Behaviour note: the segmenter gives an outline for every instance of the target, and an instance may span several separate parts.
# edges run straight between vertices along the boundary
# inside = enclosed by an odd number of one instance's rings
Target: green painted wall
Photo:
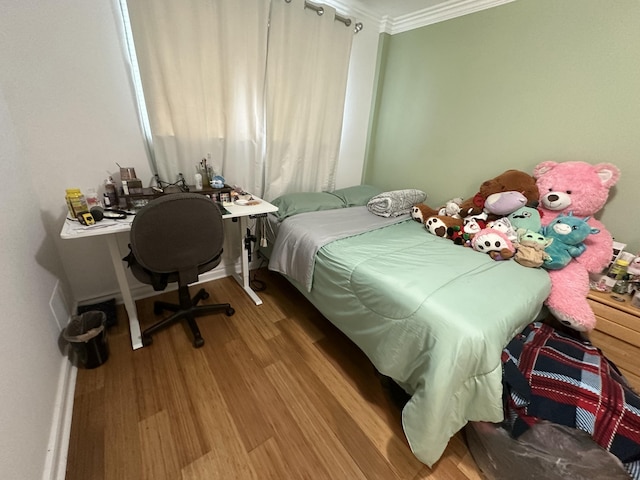
[[[530,172],[542,160],[583,160],[591,163],[610,162],[621,168],[622,178],[611,193],[609,202],[599,217],[618,240],[628,243],[632,252],[640,252],[640,0],[519,0],[502,6],[392,36],[384,35],[380,47],[378,82],[366,161],[364,181],[389,189],[412,187],[424,189],[428,195],[427,203],[436,206],[455,196],[468,197],[474,193],[481,182],[511,167]]]

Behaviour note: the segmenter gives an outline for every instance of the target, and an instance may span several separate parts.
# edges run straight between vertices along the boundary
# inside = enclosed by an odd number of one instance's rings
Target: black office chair
[[[205,289],[200,289],[194,297],[190,297],[188,286],[197,281],[200,274],[212,269],[220,263],[224,238],[221,212],[216,203],[201,194],[189,193],[172,193],[151,201],[136,214],[130,230],[130,254],[125,258],[134,276],[141,282],[153,285],[155,291],[164,290],[169,282],[178,282],[179,305],[158,301],[154,302],[154,314],[159,315],[165,310],[176,312],[141,332],[144,347],[150,345],[154,333],[185,318],[193,335],[193,347],[200,347],[205,343],[194,318],[224,311],[228,317],[236,313],[229,303],[204,305],[197,305],[200,300],[208,299],[209,295]]]

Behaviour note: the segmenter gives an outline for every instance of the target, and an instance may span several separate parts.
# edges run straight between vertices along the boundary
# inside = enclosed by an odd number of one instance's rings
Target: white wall
[[[2,269],[0,280],[0,296],[2,308],[0,319],[0,363],[2,370],[0,389],[0,477],[10,479],[36,479],[41,477],[48,447],[49,435],[52,425],[58,381],[65,360],[58,348],[59,325],[49,303],[61,270],[54,243],[46,233],[37,193],[17,137],[2,88],[0,90],[0,177],[3,181],[0,190],[0,246],[0,262]]]
[[[60,241],[59,232],[66,213],[64,199],[65,189],[71,187],[98,187],[109,172],[117,170],[116,163],[135,167],[140,176],[150,177],[129,84],[112,3],[95,0],[0,0],[0,174],[2,179],[0,214],[2,220],[0,257],[3,268],[0,284],[2,303],[0,350],[2,373],[0,396],[0,473],[1,478],[40,479],[51,458],[50,431],[58,428],[61,388],[68,375],[68,362],[59,349],[58,339],[74,301],[116,292],[117,287],[108,254],[102,239]]]
[[[29,164],[47,232],[57,245],[73,296],[78,301],[116,292],[116,281],[103,239],[61,241],[58,236],[66,212],[64,197],[66,188],[75,187],[83,189],[100,186],[108,173],[118,171],[116,162],[124,166],[134,166],[142,179],[149,179],[151,175],[141,137],[115,17],[117,7],[109,2],[73,0],[58,0],[54,2],[27,0],[3,6],[2,31],[5,38],[2,43],[3,67],[0,77],[7,93],[7,99],[16,131]]]

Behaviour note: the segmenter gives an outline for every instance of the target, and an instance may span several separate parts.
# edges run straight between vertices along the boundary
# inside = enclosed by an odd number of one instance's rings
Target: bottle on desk
[[[609,277],[616,280],[622,280],[627,273],[628,265],[629,267],[630,262],[621,258],[617,258],[608,270],[607,275]]]

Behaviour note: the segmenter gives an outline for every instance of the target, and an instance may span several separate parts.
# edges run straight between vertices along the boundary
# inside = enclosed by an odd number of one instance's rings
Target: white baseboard
[[[53,416],[45,462],[42,480],[64,480],[66,475],[66,469],[72,419],[75,387],[77,375],[77,368],[73,366],[65,354],[62,358],[58,386],[55,399]]]

